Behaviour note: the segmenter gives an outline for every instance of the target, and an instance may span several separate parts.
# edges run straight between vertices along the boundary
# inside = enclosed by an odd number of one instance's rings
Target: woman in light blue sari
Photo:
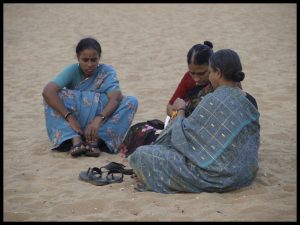
[[[238,83],[244,79],[244,75],[239,57],[236,52],[229,49],[224,49],[214,53],[209,59],[209,79],[215,91],[207,94],[198,105],[189,117],[185,117],[186,102],[179,98],[173,104],[177,111],[177,116],[162,132],[154,144],[140,147],[127,159],[135,174],[138,184],[137,189],[141,191],[153,191],[163,193],[190,192],[223,192],[235,190],[251,184],[258,172],[258,153],[260,141],[260,135],[259,114],[256,101],[252,96],[239,88]]]
[[[98,157],[104,145],[108,153],[117,153],[122,142],[132,122],[138,106],[137,98],[130,96],[123,96],[121,92],[116,72],[112,66],[105,64],[99,64],[101,53],[101,46],[94,38],[84,38],[77,44],[76,52],[79,64],[72,64],[66,68],[46,85],[43,91],[45,113],[47,133],[56,150],[71,150],[71,155],[75,157],[81,155]]]

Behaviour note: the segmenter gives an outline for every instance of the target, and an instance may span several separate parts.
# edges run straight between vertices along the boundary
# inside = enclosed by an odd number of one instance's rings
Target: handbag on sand
[[[121,146],[120,147],[120,152],[119,150],[121,157],[127,158],[130,154],[131,154],[140,146],[145,145],[149,145],[154,143],[158,136],[160,131],[164,129],[164,122],[163,122],[159,120],[155,119],[153,120],[149,120],[145,122],[141,122],[131,126]]]

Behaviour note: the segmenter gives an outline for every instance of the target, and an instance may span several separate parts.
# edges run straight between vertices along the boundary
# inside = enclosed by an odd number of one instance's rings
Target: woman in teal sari
[[[76,50],[77,58],[79,63],[70,65],[48,83],[43,90],[44,104],[47,133],[56,150],[71,150],[71,155],[75,157],[83,154],[87,156],[93,156],[98,157],[104,146],[108,153],[117,153],[126,133],[132,122],[138,106],[137,98],[130,96],[123,96],[121,92],[116,72],[112,66],[105,64],[99,64],[101,53],[101,46],[94,38],[85,38],[78,43]]]
[[[223,49],[213,54],[209,60],[209,79],[215,91],[205,95],[191,115],[185,118],[185,110],[186,104],[184,100],[179,98],[174,102],[173,106],[177,111],[177,116],[162,132],[154,144],[140,147],[127,159],[135,174],[138,184],[137,189],[141,191],[153,191],[163,193],[190,192],[223,192],[235,190],[251,184],[258,172],[258,154],[260,139],[259,113],[255,99],[249,94],[240,89],[238,83],[244,79],[244,75],[239,57],[236,52],[229,49]]]

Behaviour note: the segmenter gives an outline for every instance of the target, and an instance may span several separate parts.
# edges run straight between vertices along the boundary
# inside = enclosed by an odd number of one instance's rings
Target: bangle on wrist
[[[64,117],[65,120],[67,120],[67,119],[72,113],[71,112],[67,112]]]
[[[177,112],[181,110],[185,111],[185,109],[184,108],[180,108],[176,110]]]
[[[102,113],[98,113],[100,114],[95,115],[99,117],[104,121],[106,118]]]

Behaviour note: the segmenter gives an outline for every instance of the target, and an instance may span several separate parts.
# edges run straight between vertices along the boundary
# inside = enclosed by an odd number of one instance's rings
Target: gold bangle
[[[177,111],[172,111],[171,119],[175,118],[177,115]]]

